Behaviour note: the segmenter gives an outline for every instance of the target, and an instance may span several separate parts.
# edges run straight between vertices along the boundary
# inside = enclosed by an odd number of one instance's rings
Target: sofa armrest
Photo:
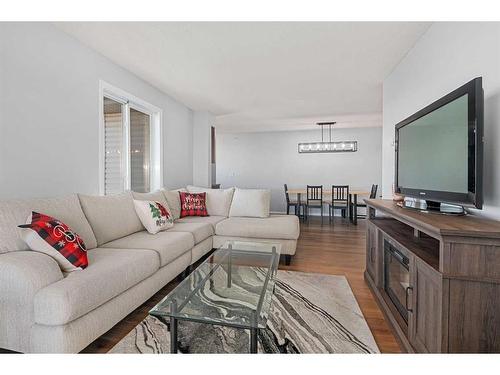
[[[42,288],[59,280],[63,279],[63,275],[56,261],[47,255],[33,251],[15,251],[0,255],[0,298],[3,303],[18,303],[31,302],[36,292]]]
[[[30,350],[30,329],[34,322],[34,296],[41,289],[57,281],[63,279],[63,275],[56,261],[47,255],[33,251],[16,251],[0,254],[0,347],[12,350],[25,352]]]

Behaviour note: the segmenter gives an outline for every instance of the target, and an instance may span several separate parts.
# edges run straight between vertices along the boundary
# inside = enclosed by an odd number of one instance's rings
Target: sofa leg
[[[187,267],[186,268],[186,269],[180,273],[177,277],[177,281],[181,282],[183,280],[187,277],[189,276],[189,275],[192,271],[193,266],[191,265]]]
[[[292,256],[290,255],[285,255],[285,265],[289,266],[290,265]]]

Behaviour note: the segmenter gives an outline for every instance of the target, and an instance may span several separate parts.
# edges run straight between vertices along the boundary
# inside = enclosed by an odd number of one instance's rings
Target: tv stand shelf
[[[500,222],[469,216],[448,216],[402,208],[391,200],[366,199],[368,211],[366,265],[365,278],[401,345],[407,352],[438,353],[455,353],[500,352]],[[386,263],[388,251],[386,247],[394,248],[406,257],[408,262],[407,281],[401,283],[406,293],[403,303],[407,316],[401,314],[401,306],[397,307],[386,287],[389,272]]]
[[[399,246],[403,247],[439,272],[439,241],[432,237],[420,232],[416,232],[414,228],[395,219],[385,218],[380,218],[378,219],[372,219],[371,223],[383,232],[388,237],[397,242]]]

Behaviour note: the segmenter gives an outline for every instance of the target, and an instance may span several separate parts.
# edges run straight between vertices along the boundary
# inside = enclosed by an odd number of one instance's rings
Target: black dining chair
[[[341,210],[341,215],[344,219],[346,217],[346,213],[349,209],[349,185],[332,185],[331,196],[331,201],[329,204],[329,220],[331,223],[334,216],[334,210],[339,209]]]
[[[284,184],[285,195],[287,208],[286,207],[286,212],[288,216],[290,213],[290,208],[293,207],[294,209],[294,214],[300,217],[301,217],[300,210],[301,206],[305,212],[305,203],[301,203],[300,200],[295,201],[291,200],[289,196],[287,184]]]
[[[323,224],[323,185],[307,185],[306,203],[305,210],[305,217],[307,221],[309,214],[309,208],[320,208],[321,212],[321,221]]]
[[[370,195],[369,198],[372,199],[378,198],[377,197],[378,184],[373,184],[370,191]],[[360,203],[357,203],[357,207],[365,207],[366,209],[366,202],[365,204],[364,201]],[[358,215],[358,218],[364,219],[367,217],[367,213],[363,215]]]

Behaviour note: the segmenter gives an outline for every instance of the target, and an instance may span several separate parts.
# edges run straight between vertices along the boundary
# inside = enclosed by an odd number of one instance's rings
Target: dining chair
[[[284,188],[286,201],[286,214],[289,215],[290,213],[290,208],[293,207],[294,209],[294,213],[300,217],[300,202],[298,201],[292,201],[289,196],[287,184],[284,184]]]
[[[347,212],[349,208],[349,185],[332,185],[331,196],[331,201],[329,204],[329,220],[331,223],[334,215],[334,209],[340,209],[342,217],[345,218]]]
[[[375,199],[377,196],[378,185],[373,183],[370,191],[370,195],[369,198],[371,199]],[[365,207],[366,209],[366,202],[365,204],[364,201],[360,203],[357,203],[357,207]],[[365,215],[358,215],[358,218],[364,219],[367,217],[367,213],[363,214]]]
[[[321,212],[321,221],[323,224],[323,185],[307,185],[306,204],[305,208],[306,208],[305,218],[308,220],[309,214],[309,208],[320,208]]]

